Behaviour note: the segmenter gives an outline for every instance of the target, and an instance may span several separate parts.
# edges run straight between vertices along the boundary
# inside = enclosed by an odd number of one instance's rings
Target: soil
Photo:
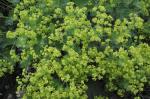
[[[18,66],[15,66],[15,69],[13,73],[11,74],[6,74],[2,77],[0,79],[0,99],[18,99],[16,95],[17,84],[16,77],[20,75],[22,71]]]

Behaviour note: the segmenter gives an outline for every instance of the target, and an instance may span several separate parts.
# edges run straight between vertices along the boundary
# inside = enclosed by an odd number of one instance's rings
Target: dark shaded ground
[[[105,85],[105,81],[101,80],[94,81],[91,79],[90,78],[88,84],[87,82],[88,88],[87,92],[88,96],[88,99],[94,99],[94,96],[105,96],[109,98],[110,99],[134,99],[134,96],[129,93],[126,93],[124,97],[122,98],[117,95],[116,92],[110,92],[106,91]],[[145,86],[144,91],[138,94],[139,97],[140,95],[141,99],[150,99],[150,86]]]
[[[14,74],[10,75],[11,74],[6,74],[5,76],[0,79],[0,99],[16,99],[16,94],[15,93],[16,89],[16,85],[15,76]]]
[[[108,99],[131,99],[134,97],[128,94],[124,96],[126,97],[122,98],[120,97],[114,92],[110,92],[106,91],[105,85],[105,81],[104,80],[100,80],[94,81],[91,79],[89,79],[89,81],[87,85],[88,85],[88,89],[87,93],[88,95],[88,99],[94,99],[94,96],[105,96],[110,98]]]
[[[6,75],[1,78],[0,79],[0,99],[17,99],[16,94],[16,90],[17,86],[16,77],[21,74],[21,70],[18,66],[15,66],[14,70],[15,69],[13,73],[11,74],[4,74]]]

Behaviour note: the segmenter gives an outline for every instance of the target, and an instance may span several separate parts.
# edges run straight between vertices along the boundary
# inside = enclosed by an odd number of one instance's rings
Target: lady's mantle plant
[[[115,19],[111,12],[112,11],[105,2],[111,3],[110,7],[116,7],[115,4],[116,2],[112,0],[97,0],[97,4],[89,0],[83,5],[78,1],[70,2],[67,0],[64,2],[57,0],[24,0],[19,4],[18,4],[14,12],[14,19],[19,21],[16,31],[9,31],[7,34],[7,38],[15,40],[15,46],[23,51],[21,52],[20,57],[14,53],[12,55],[15,62],[19,62],[23,69],[23,77],[18,78],[19,85],[18,90],[22,90],[25,92],[23,98],[26,99],[30,98],[35,99],[42,98],[46,99],[77,98],[75,99],[83,98],[87,98],[86,92],[88,88],[86,84],[91,76],[93,80],[99,80],[104,79],[106,82],[106,89],[110,91],[117,91],[118,95],[122,96],[126,93],[129,92],[136,96],[139,92],[143,91],[145,84],[150,84],[149,80],[150,74],[150,47],[146,41],[149,36],[145,30],[145,21],[139,15],[139,13],[131,12],[125,16],[119,17],[119,14]],[[146,15],[150,13],[147,11]],[[30,71],[32,67],[33,71]],[[145,16],[143,13],[141,15]]]
[[[10,50],[13,46],[13,41],[6,38],[6,34],[8,30],[13,30],[15,27],[15,22],[13,22],[12,15],[12,13],[11,13],[14,8],[14,6],[20,1],[16,0],[1,0],[0,3],[0,77],[5,77],[6,75],[7,74],[12,73],[14,70],[14,63],[12,62],[11,57],[14,57],[10,55],[10,54],[14,53],[11,51],[10,53]],[[4,86],[4,84],[1,85]],[[2,78],[1,81],[2,83]],[[1,96],[3,96],[2,94]]]

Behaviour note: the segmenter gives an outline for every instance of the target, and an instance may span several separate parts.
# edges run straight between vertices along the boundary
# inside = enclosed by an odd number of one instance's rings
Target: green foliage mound
[[[22,51],[20,55],[16,54],[14,49],[11,50],[11,57],[14,63],[18,61],[23,69],[23,76],[18,78],[19,88],[18,86],[18,91],[24,91],[23,99],[28,99],[77,99],[84,99],[88,98],[86,92],[88,88],[87,84],[89,76],[94,80],[105,80],[106,84],[105,86],[107,91],[115,91],[122,97],[128,92],[136,96],[143,91],[144,86],[150,84],[150,48],[148,39],[150,35],[149,31],[150,21],[148,17],[150,16],[150,4],[149,0],[85,0],[74,0],[72,3],[68,0],[22,0],[16,7],[14,11],[14,20],[18,20],[16,31],[9,31],[7,34],[7,38],[15,41],[14,45]]]
[[[14,44],[14,42],[13,44],[14,40],[10,40],[6,38],[6,34],[8,31],[9,30],[14,30],[15,27],[12,16],[14,6],[20,1],[18,0],[0,0],[0,77],[4,76],[6,72],[7,73],[12,73],[14,69],[14,65],[16,65],[12,62],[14,61],[11,61],[10,50],[13,46]]]

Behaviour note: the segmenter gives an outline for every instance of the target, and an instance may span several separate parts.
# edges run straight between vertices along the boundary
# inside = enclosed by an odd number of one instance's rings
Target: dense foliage
[[[2,59],[0,65],[5,66],[4,71],[16,63],[20,63],[19,64],[23,70],[22,76],[18,76],[18,91],[24,91],[23,99],[42,99],[54,99],[69,98],[84,99],[88,98],[87,93],[88,87],[86,83],[88,82],[90,77],[94,80],[104,80],[106,83],[105,87],[107,91],[114,91],[122,98],[126,93],[130,93],[137,98],[138,94],[143,91],[144,85],[150,85],[150,48],[149,44],[150,30],[150,0],[22,0],[16,7],[14,10],[13,21],[18,21],[17,28],[14,30],[7,31],[7,40],[13,42],[13,46],[10,50],[10,55],[6,56],[9,60]],[[20,53],[16,52],[16,48],[20,50]]]
[[[15,41],[11,40],[10,40],[6,38],[6,34],[8,30],[14,30],[15,25],[13,24],[16,22],[13,22],[12,14],[13,8],[17,3],[17,1],[11,0],[1,0],[0,3],[0,76],[1,78],[4,74],[5,73],[12,73],[13,69],[13,63],[11,61],[10,55],[9,55],[11,47],[12,49],[13,43]]]

